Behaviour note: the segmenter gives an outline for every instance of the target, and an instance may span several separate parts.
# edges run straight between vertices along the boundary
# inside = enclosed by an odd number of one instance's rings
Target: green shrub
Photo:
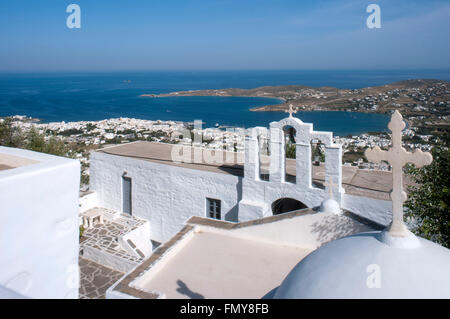
[[[79,228],[79,237],[80,239],[83,235],[85,230],[82,224]]]

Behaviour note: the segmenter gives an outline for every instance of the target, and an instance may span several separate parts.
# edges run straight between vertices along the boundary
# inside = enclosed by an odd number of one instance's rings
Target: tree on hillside
[[[407,208],[406,215],[412,219],[413,223],[413,232],[423,237],[450,248],[450,213],[449,209],[450,201],[450,187],[449,183],[450,171],[450,152],[448,148],[448,136],[447,134],[441,144],[433,148],[432,152],[433,158],[432,164],[419,169],[411,166],[407,168],[407,171],[417,185],[409,187],[409,197],[404,206]]]
[[[43,135],[39,133],[37,129],[33,126],[31,129],[27,134],[25,147],[30,150],[38,152],[44,152],[45,148],[45,140]]]
[[[15,126],[13,126],[12,122],[13,122],[11,118],[10,119],[9,117],[2,120],[0,118],[0,145],[2,146],[13,147],[22,147],[24,138],[19,128]]]
[[[52,136],[46,144],[45,151],[45,153],[56,155],[58,156],[73,157],[68,154],[69,150],[67,146],[65,145],[63,141],[53,136]]]
[[[44,135],[39,133],[35,127],[32,127],[28,134],[27,133],[26,143],[25,147],[30,150],[60,156],[68,156],[68,149],[62,140],[55,137],[49,137],[51,138],[46,142]]]

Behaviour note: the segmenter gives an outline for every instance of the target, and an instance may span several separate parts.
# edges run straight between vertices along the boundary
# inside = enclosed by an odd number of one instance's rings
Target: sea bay
[[[234,71],[212,72],[124,72],[102,73],[55,73],[33,74],[0,74],[0,116],[23,115],[39,118],[42,122],[69,121],[96,121],[109,118],[126,117],[155,120],[170,120],[190,122],[196,120],[203,120],[205,127],[211,127],[215,125],[245,127],[268,126],[270,122],[282,119],[287,114],[280,112],[251,112],[249,108],[280,103],[279,99],[255,97],[237,97],[197,96],[181,97],[147,98],[139,97],[145,93],[158,94],[184,90],[218,89],[223,88],[252,88],[267,85],[288,85],[331,86],[351,89],[385,84],[410,78],[434,78],[449,79],[449,72],[413,71],[284,71]],[[382,114],[347,112],[315,111],[313,112],[299,112],[295,115],[305,122],[312,122],[316,130],[332,131],[337,135],[357,134],[374,131],[385,131],[388,120],[387,116]]]

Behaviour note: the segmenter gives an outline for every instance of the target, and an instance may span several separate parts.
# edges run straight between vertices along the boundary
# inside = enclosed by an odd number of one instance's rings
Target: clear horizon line
[[[169,72],[229,72],[287,72],[310,71],[352,71],[356,72],[365,71],[376,71],[380,72],[387,71],[415,71],[450,72],[450,68],[375,68],[330,68],[283,68],[239,69],[221,69],[216,69],[128,69],[92,70],[17,70],[0,70],[0,74],[33,74],[56,73],[136,73]]]

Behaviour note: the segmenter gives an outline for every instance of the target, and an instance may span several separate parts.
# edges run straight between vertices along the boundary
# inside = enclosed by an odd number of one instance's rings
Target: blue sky
[[[286,1],[278,0],[164,0],[73,0],[69,1],[59,0],[0,1],[0,72],[51,71],[164,70],[218,70],[265,69],[450,69],[450,23],[450,1],[434,0],[342,0]],[[366,7],[373,2],[381,6],[382,29],[367,29],[366,24]],[[66,25],[66,6],[76,2],[81,8],[81,29],[68,29]]]

